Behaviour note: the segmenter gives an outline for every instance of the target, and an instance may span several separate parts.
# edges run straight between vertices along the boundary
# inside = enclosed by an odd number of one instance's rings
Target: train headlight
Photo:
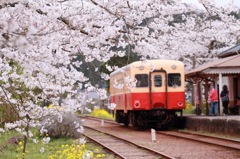
[[[172,66],[172,69],[176,69],[177,67],[174,63]]]
[[[178,101],[178,106],[181,107],[183,106],[183,103],[179,102]]]
[[[134,102],[134,106],[135,108],[139,108],[140,106],[140,101],[139,100],[135,100]]]

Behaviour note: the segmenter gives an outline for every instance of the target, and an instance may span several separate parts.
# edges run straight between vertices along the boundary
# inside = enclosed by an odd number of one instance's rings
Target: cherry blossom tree
[[[59,105],[59,98],[61,94],[68,92],[67,99],[77,92],[72,88],[76,81],[80,81],[78,84],[78,89],[82,88],[81,82],[86,82],[88,79],[83,73],[76,70],[75,67],[81,67],[81,61],[71,62],[78,55],[82,55],[88,63],[97,60],[104,62],[108,61],[112,56],[118,56],[123,57],[126,53],[122,50],[114,52],[111,47],[120,47],[124,48],[130,45],[135,47],[133,51],[142,56],[142,60],[155,58],[181,60],[187,65],[186,69],[190,69],[195,65],[199,65],[204,62],[212,60],[221,49],[216,46],[224,46],[229,47],[235,44],[240,34],[239,19],[229,14],[238,11],[232,4],[220,8],[216,7],[212,0],[198,0],[206,8],[202,12],[200,17],[196,12],[196,8],[185,4],[178,0],[93,0],[1,0],[0,5],[0,86],[1,89],[0,94],[2,101],[9,104],[18,114],[19,120],[12,124],[6,124],[7,129],[18,128],[24,128],[20,130],[25,136],[25,148],[26,146],[27,138],[31,136],[30,127],[39,126],[41,118],[51,115],[59,115],[61,119],[61,112],[75,112],[81,105],[75,102],[69,102]],[[46,99],[50,100],[54,106],[50,110],[40,105]],[[181,15],[182,22],[178,23],[174,22],[174,15]],[[105,90],[97,89],[102,99],[106,98]],[[22,72],[17,71],[18,67],[22,69]],[[12,61],[17,65],[11,65]],[[23,86],[25,89],[18,89]],[[92,89],[91,85],[88,89]]]

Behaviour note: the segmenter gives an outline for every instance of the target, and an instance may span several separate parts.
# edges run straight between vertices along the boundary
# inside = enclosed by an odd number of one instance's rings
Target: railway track
[[[100,118],[98,117],[89,116],[85,116],[81,118],[85,118],[97,121],[101,122],[105,122],[114,124],[118,124],[115,120],[107,119]]]
[[[177,131],[166,131],[162,132],[158,131],[155,133],[174,137],[181,138],[185,139],[199,142],[207,144],[209,144],[226,148],[240,151],[240,140],[236,140],[232,139],[219,137],[207,135],[196,133],[191,132]]]
[[[231,139],[227,138],[218,137],[209,135],[201,134],[192,132],[178,131],[174,131],[170,130],[172,131],[156,131],[156,134],[161,134],[163,135],[175,137],[198,142],[211,145],[218,146],[229,149],[234,150],[240,151],[240,140]],[[112,120],[90,117],[89,119],[93,120],[100,121],[104,120],[104,122],[114,124],[119,124]]]
[[[84,126],[84,131],[83,135],[87,137],[89,139],[101,146],[107,151],[115,156],[115,158],[128,159],[172,159],[174,158],[165,154],[146,147],[139,145],[124,139],[105,132],[100,131],[96,129],[86,126]]]

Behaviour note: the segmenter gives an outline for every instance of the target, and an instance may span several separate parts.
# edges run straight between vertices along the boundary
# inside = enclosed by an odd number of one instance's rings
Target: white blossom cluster
[[[107,74],[103,73],[101,73],[101,78],[105,80],[109,80],[110,78],[111,77]]]
[[[79,138],[78,141],[79,144],[85,144],[86,142],[85,138]]]
[[[108,105],[108,109],[113,110],[114,110],[117,105],[115,103],[111,103]]]
[[[50,137],[45,137],[42,139],[42,143],[45,144],[46,144],[50,141]]]
[[[45,149],[44,147],[41,147],[39,151],[42,153],[46,150]]]
[[[124,78],[125,83],[127,88],[130,90],[132,90],[132,87],[135,87],[137,82],[137,80],[136,78],[133,82],[130,76],[128,76]]]
[[[114,86],[113,84],[114,88],[121,89],[123,88],[124,84],[125,83],[119,83],[115,78],[114,81]]]
[[[78,128],[77,130],[78,131],[76,132],[83,133],[84,130],[82,126]]]
[[[98,87],[97,92],[99,96],[100,100],[104,100],[107,99],[108,95],[107,97],[107,93],[105,89],[99,88]]]
[[[85,110],[90,113],[92,112],[92,110],[86,107],[85,106]]]
[[[59,123],[62,120],[60,114],[64,112],[73,112],[81,109],[81,104],[77,101],[80,97],[75,101],[69,100],[59,104],[60,96],[66,92],[70,93],[66,99],[70,99],[76,92],[72,90],[74,84],[78,81],[78,89],[82,89],[82,83],[88,81],[88,77],[85,77],[83,72],[77,71],[75,67],[81,67],[82,61],[72,62],[76,55],[83,55],[85,61],[90,62],[94,60],[105,62],[115,55],[121,57],[127,54],[123,50],[115,52],[111,50],[112,47],[125,48],[129,45],[134,46],[133,52],[137,52],[141,56],[143,60],[160,58],[161,59],[170,59],[183,61],[187,70],[191,69],[206,62],[213,60],[217,53],[235,45],[240,35],[240,20],[229,13],[236,12],[239,10],[230,3],[223,7],[216,7],[213,0],[199,0],[205,9],[202,12],[201,17],[194,13],[196,8],[184,4],[179,0],[140,0],[136,1],[122,0],[107,1],[85,0],[80,1],[76,0],[66,0],[62,1],[50,0],[1,0],[0,5],[0,93],[1,104],[6,102],[17,111],[19,120],[14,123],[9,123],[5,125],[5,129],[0,131],[7,129],[12,129],[29,126],[33,127],[40,126],[39,120],[44,117],[54,115],[59,115]],[[40,105],[46,100],[50,101],[54,107],[47,108]],[[176,15],[182,15],[182,21],[178,23],[173,22]],[[105,91],[101,90],[97,90],[102,99],[106,98]],[[114,87],[121,89],[123,84],[115,80]],[[126,78],[129,89],[134,86],[135,83]],[[90,84],[87,88],[88,91],[95,90]],[[109,79],[108,75],[102,74],[102,78]],[[108,67],[109,71],[115,68]],[[152,65],[151,72],[155,69]]]

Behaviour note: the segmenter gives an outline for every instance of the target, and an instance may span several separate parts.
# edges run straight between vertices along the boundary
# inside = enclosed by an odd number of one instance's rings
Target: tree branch
[[[136,29],[136,27],[132,25],[127,22],[126,21],[125,19],[118,15],[114,13],[105,7],[99,4],[95,1],[94,0],[90,0],[94,5],[98,6],[106,11],[110,14],[114,16],[118,19],[123,19],[124,23],[129,27],[134,28],[132,29]]]
[[[10,101],[10,99],[9,99],[5,90],[1,84],[0,86],[2,89],[4,93],[6,98],[7,98],[7,101],[11,107],[20,119],[22,120],[22,118],[21,118],[16,110]]]

